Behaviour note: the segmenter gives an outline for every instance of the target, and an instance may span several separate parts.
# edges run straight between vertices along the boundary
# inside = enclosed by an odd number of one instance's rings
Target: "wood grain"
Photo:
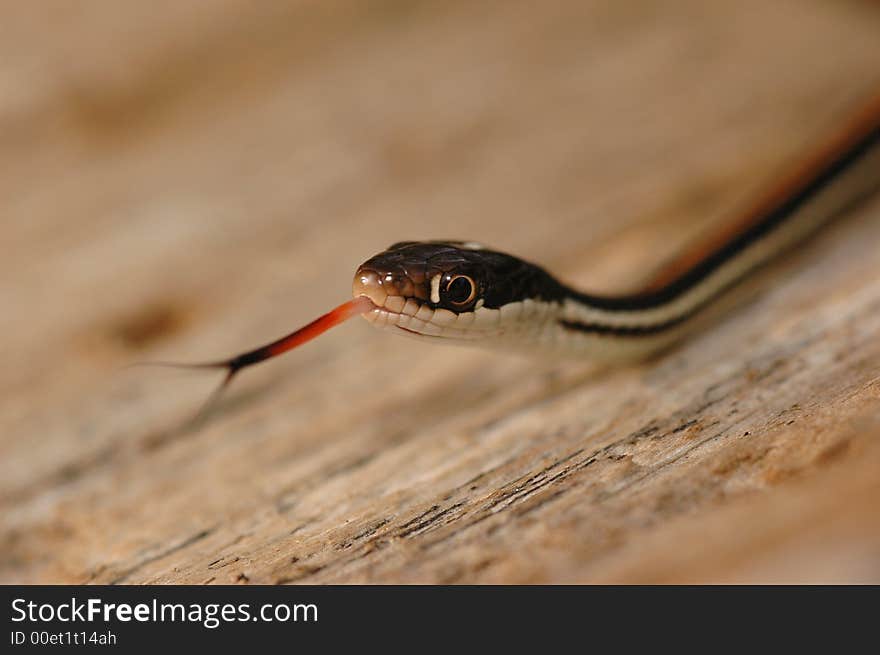
[[[360,320],[343,326],[303,349],[243,375],[211,422],[195,430],[186,423],[217,379],[190,373],[122,368],[137,359],[214,359],[273,339],[346,299],[355,265],[395,240],[451,237],[481,240],[544,264],[571,282],[596,290],[621,290],[643,279],[695,234],[720,222],[880,84],[880,11],[875,3],[808,1],[713,3],[518,2],[152,3],[145,6],[97,0],[54,20],[30,3],[7,6],[0,32],[0,241],[0,331],[4,336],[0,391],[0,582],[192,583],[591,582],[880,582],[880,258],[880,202],[877,198],[764,274],[748,304],[654,363],[607,371],[583,362],[552,364],[498,354],[424,345],[376,332]]]

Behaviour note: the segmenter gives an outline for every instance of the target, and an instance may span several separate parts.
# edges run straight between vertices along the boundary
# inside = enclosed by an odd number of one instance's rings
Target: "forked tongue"
[[[319,336],[328,330],[353,317],[371,311],[375,306],[366,296],[358,296],[332,310],[293,332],[272,342],[252,350],[241,353],[228,359],[202,363],[145,362],[141,365],[196,369],[224,369],[228,372],[221,383],[208,399],[196,418],[203,416],[240,370],[292,350]]]

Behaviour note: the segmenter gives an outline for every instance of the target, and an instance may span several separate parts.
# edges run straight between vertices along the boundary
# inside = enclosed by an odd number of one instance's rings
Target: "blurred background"
[[[490,354],[425,347],[351,323],[296,354],[243,378],[219,420],[194,435],[178,429],[216,380],[188,374],[119,370],[136,359],[213,360],[274,338],[348,298],[355,266],[395,241],[431,238],[474,239],[537,261],[571,282],[602,291],[631,287],[693,235],[732,210],[880,84],[880,5],[868,0],[750,0],[726,3],[598,0],[562,2],[244,1],[122,3],[98,0],[82,3],[3,3],[0,25],[0,334],[0,504],[4,582],[165,581],[566,581],[595,579],[591,563],[628,543],[628,518],[583,552],[576,515],[567,515],[557,539],[543,517],[539,548],[514,521],[491,546],[471,542],[470,561],[423,557],[397,539],[374,566],[369,558],[320,573],[359,533],[361,543],[417,516],[457,485],[501,465],[517,444],[541,442],[533,460],[599,437],[587,430],[553,443],[539,415],[500,442],[480,442],[473,426],[515,419],[517,408],[546,395],[552,377],[527,378],[531,365]],[[619,379],[613,412],[673,411],[635,374]],[[525,473],[526,463],[489,484],[488,496]],[[484,551],[516,559],[497,568],[478,568]],[[706,579],[739,578],[711,560],[703,569]],[[535,547],[530,565],[511,544]],[[242,562],[217,573],[211,560]],[[560,552],[573,556],[568,565],[550,565]],[[650,565],[633,579],[655,579]],[[357,468],[392,451],[392,459]],[[509,381],[528,378],[512,392]]]

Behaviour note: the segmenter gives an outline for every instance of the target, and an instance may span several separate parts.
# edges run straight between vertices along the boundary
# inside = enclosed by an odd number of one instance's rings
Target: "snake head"
[[[356,272],[353,283],[353,296],[367,296],[376,308],[363,316],[379,327],[392,327],[423,336],[442,336],[460,339],[485,338],[516,327],[512,324],[501,324],[502,307],[511,315],[524,304],[555,300],[562,295],[562,287],[542,269],[510,255],[491,250],[472,242],[452,241],[398,242],[363,263]]]

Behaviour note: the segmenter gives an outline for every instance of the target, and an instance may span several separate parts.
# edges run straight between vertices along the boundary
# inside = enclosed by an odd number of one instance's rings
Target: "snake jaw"
[[[392,328],[408,336],[434,338],[442,336],[446,326],[454,324],[456,317],[453,313],[442,309],[434,309],[411,294],[414,286],[412,281],[402,276],[382,275],[372,270],[360,268],[353,279],[353,296],[369,298],[374,307],[363,314],[364,318],[378,328]]]
[[[433,340],[441,339],[450,343],[464,343],[498,337],[501,332],[497,319],[499,314],[498,310],[479,309],[474,312],[455,314],[443,308],[433,308],[412,298],[406,299],[399,296],[386,296],[383,305],[378,305],[376,301],[382,298],[379,294],[374,293],[370,295],[362,294],[374,304],[373,308],[362,314],[365,320],[380,329],[389,329],[405,336]]]
[[[409,322],[418,311],[418,306],[414,300],[407,301],[406,296],[402,292],[412,290],[412,282],[402,276],[396,276],[389,274],[380,275],[377,271],[360,267],[354,276],[352,293],[356,297],[365,297],[373,303],[374,308],[363,315],[366,320],[377,327],[397,327],[409,334],[416,335],[420,333],[399,325],[400,322]]]

